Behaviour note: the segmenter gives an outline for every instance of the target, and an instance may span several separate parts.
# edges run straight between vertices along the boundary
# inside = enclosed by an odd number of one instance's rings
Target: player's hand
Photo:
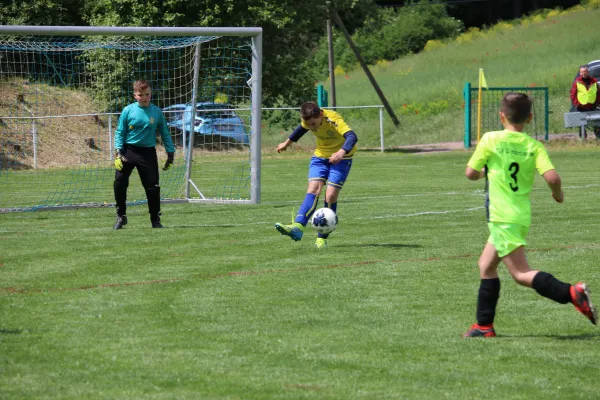
[[[127,162],[127,160],[124,155],[123,156],[120,150],[118,150],[117,153],[117,155],[114,162],[115,166],[115,168],[119,171],[121,171],[123,168],[123,163],[126,162]]]
[[[335,165],[336,164],[340,162],[343,158],[343,157],[346,153],[345,150],[341,149],[340,150],[330,156],[329,161],[330,163]]]
[[[552,195],[553,199],[557,202],[559,203],[563,203],[564,199],[564,192],[561,190],[559,195],[557,197],[553,192]]]
[[[174,153],[170,152],[172,153],[167,153],[167,159],[163,168],[164,171],[168,170],[173,165],[174,159]]]
[[[287,149],[288,145],[286,142],[282,142],[284,143],[280,143],[277,147],[277,152],[280,153],[283,151],[285,151]]]

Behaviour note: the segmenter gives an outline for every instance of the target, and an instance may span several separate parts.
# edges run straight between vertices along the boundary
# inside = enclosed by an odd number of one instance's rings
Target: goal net
[[[152,90],[152,102],[163,109],[176,149],[175,165],[168,171],[160,171],[161,200],[180,202],[206,201],[256,203],[260,201],[260,127],[262,32],[261,28],[144,28],[0,26],[0,212],[87,206],[114,206],[114,135],[121,110],[134,101],[132,83],[139,79],[149,80]],[[128,193],[128,205],[146,203],[146,196],[140,180],[132,176]],[[166,153],[158,135],[157,151],[160,165],[166,160]]]

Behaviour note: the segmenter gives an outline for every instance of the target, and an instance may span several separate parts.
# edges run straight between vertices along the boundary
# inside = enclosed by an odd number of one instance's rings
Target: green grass
[[[289,221],[305,193],[307,154],[294,153],[267,157],[263,165],[263,203],[250,206],[194,204],[163,206],[164,230],[151,230],[146,206],[131,207],[127,228],[113,232],[114,211],[103,209],[2,214],[0,218],[0,390],[4,399],[52,398],[169,399],[383,399],[475,399],[587,399],[596,398],[600,332],[570,305],[559,305],[515,284],[502,268],[502,291],[496,323],[498,338],[489,340],[465,340],[460,337],[473,321],[478,283],[477,259],[488,235],[484,220],[482,182],[469,182],[463,175],[469,152],[418,154],[362,152],[357,155],[352,172],[340,198],[338,230],[332,234],[327,251],[314,251],[314,233],[309,230],[298,244],[276,233],[273,223]],[[598,153],[595,148],[551,150],[551,155],[565,185],[566,203],[554,204],[542,178],[537,179],[532,195],[534,214],[528,249],[529,263],[567,282],[586,281],[596,291],[600,290],[597,206],[600,187],[590,179],[590,167],[597,164]]]

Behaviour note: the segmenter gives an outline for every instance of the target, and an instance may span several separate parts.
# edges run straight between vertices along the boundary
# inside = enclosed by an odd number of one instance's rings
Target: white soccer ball
[[[316,231],[322,234],[328,234],[334,231],[338,222],[338,218],[336,214],[332,209],[328,208],[320,208],[314,212],[311,220],[311,224]]]

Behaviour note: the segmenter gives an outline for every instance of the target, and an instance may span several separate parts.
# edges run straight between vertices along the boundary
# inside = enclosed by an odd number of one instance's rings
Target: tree
[[[300,2],[296,0],[201,0],[193,2],[186,0],[149,0],[142,2],[135,0],[87,0],[84,19],[89,25],[128,26],[186,26],[209,27],[238,26],[258,26],[263,28],[263,101],[265,105],[284,104],[299,104],[314,96],[314,82],[317,75],[310,61],[314,50],[321,37],[325,35],[326,23],[328,15],[326,2],[319,0],[306,0]],[[371,0],[335,0],[335,6],[346,11],[344,16],[349,16],[349,27],[357,27],[368,13],[374,11],[375,7]]]

